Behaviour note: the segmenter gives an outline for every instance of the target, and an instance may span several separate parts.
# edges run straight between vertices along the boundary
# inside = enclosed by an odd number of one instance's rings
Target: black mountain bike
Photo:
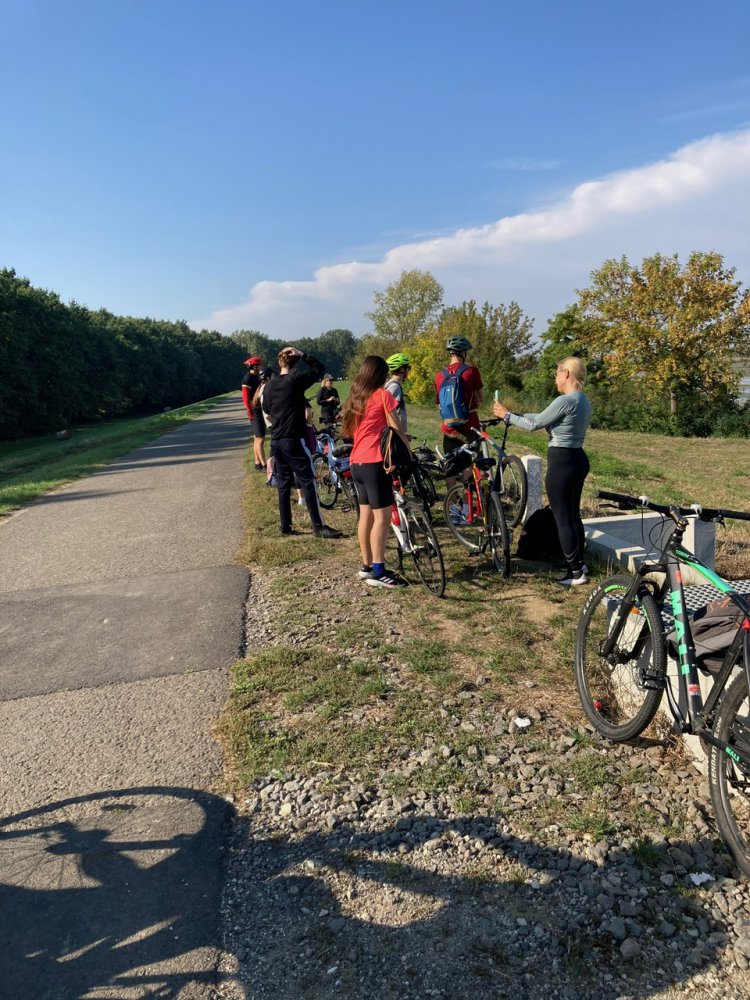
[[[708,779],[713,807],[721,836],[742,872],[750,877],[750,607],[748,599],[682,545],[689,515],[721,524],[726,518],[750,520],[749,513],[696,507],[688,510],[615,493],[599,492],[596,496],[621,508],[656,511],[675,523],[660,545],[661,553],[657,561],[645,561],[634,575],[622,574],[605,579],[593,590],[582,612],[577,632],[575,656],[576,685],[584,712],[599,734],[612,741],[628,741],[640,735],[652,721],[666,690],[668,706],[680,733],[699,735],[708,753]],[[704,703],[701,691],[699,669],[680,569],[688,565],[739,609],[741,621]],[[673,619],[676,637],[679,694],[678,698],[667,681],[667,623]]]
[[[468,443],[448,453],[444,461],[444,475],[452,478],[470,468],[470,474],[449,489],[444,504],[445,522],[453,535],[473,555],[481,555],[488,550],[494,569],[504,577],[511,575],[511,549],[513,528],[520,523],[526,505],[527,493],[527,481],[525,469],[519,458],[508,454],[505,450],[508,426],[504,426],[504,434],[500,444],[490,437],[486,428],[503,422],[498,418],[480,422],[481,431],[474,431]],[[494,450],[497,457],[490,456],[490,447]]]

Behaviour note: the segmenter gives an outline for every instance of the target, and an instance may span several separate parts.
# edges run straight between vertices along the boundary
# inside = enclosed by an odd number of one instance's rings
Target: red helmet
[[[244,365],[249,366],[259,365],[263,363],[263,359],[256,356],[254,356],[247,359],[243,362]]]

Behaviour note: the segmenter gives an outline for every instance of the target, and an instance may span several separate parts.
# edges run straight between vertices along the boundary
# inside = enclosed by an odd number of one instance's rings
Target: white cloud
[[[501,219],[481,227],[458,230],[452,234],[399,245],[373,263],[355,261],[321,267],[306,281],[258,282],[245,303],[221,309],[193,325],[228,332],[240,328],[256,328],[276,337],[314,336],[326,329],[342,326],[361,333],[367,327],[362,315],[371,307],[373,291],[396,279],[404,269],[420,268],[431,271],[444,286],[448,304],[468,298],[499,303],[516,299],[542,330],[546,319],[575,299],[575,289],[587,284],[590,271],[607,258],[627,254],[633,261],[655,252],[686,254],[695,249],[720,251],[745,283],[750,277],[750,253],[745,235],[750,228],[750,128],[735,132],[715,135],[685,146],[664,160],[583,183],[565,197],[546,208]]]

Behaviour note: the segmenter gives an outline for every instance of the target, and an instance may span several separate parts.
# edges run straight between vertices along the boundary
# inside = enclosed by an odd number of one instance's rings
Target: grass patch
[[[60,487],[94,472],[138,447],[194,419],[230,397],[226,394],[149,417],[134,418],[75,428],[68,440],[59,441],[53,436],[0,444],[0,517]]]
[[[432,675],[449,673],[451,665],[450,657],[451,647],[445,640],[423,640],[414,639],[403,642],[399,650],[399,655],[402,660],[417,673]]]

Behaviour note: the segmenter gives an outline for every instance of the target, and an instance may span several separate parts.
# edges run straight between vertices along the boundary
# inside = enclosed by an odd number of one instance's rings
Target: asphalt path
[[[219,898],[232,809],[221,797],[222,761],[211,729],[227,694],[227,668],[242,652],[248,572],[233,562],[241,537],[241,492],[249,428],[240,399],[235,396],[199,418],[0,522],[0,751],[3,760],[0,818],[0,996],[21,1000],[212,996],[220,947]]]

